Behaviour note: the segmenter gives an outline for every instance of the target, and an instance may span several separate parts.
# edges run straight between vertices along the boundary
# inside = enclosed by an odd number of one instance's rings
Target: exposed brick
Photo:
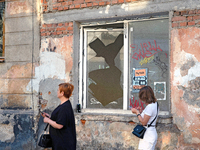
[[[93,2],[93,6],[98,6],[99,4],[95,2]]]
[[[40,31],[41,33],[47,31],[44,29],[40,29]]]
[[[124,3],[124,0],[118,0],[118,3]]]
[[[64,26],[68,26],[70,24],[68,23],[64,23]]]
[[[51,26],[54,27],[54,28],[58,26],[58,24],[56,23]]]
[[[111,3],[110,2],[106,2],[106,5],[110,5]]]
[[[57,34],[58,35],[62,34],[62,31],[58,31]]]
[[[86,4],[81,4],[81,8],[83,8],[87,7]]]
[[[62,28],[58,28],[55,30],[60,31],[66,30],[66,27],[60,27]]]
[[[84,3],[84,0],[77,0],[73,1],[73,4],[80,4]]]
[[[68,31],[72,31],[73,29],[73,27],[68,27],[67,29]]]
[[[66,2],[62,2],[62,6],[67,5],[69,4]]]
[[[195,25],[195,21],[191,21],[193,22],[188,22],[189,27],[190,26]]]
[[[65,5],[64,10],[68,10],[69,8],[70,7],[66,6]]]
[[[80,4],[76,4],[78,5],[75,5],[75,8],[80,8]]]
[[[200,14],[200,10],[198,10],[197,9],[196,14]]]
[[[62,6],[62,3],[57,3],[52,5],[54,6],[52,7],[57,7]]]
[[[68,31],[68,34],[73,34],[73,31]]]
[[[112,0],[112,4],[117,4],[118,2],[118,0]]]
[[[179,23],[172,23],[172,28],[180,26],[179,25]]]
[[[91,2],[91,0],[85,0],[85,3],[87,3]]]
[[[69,6],[73,4],[73,1],[68,1],[68,4]]]
[[[66,35],[68,34],[68,31],[63,31],[63,34]]]
[[[58,26],[63,26],[63,23],[58,23]]]
[[[53,10],[57,10],[59,8],[57,7],[53,7]]]
[[[191,20],[189,21],[193,20],[193,16],[189,16],[188,15],[187,20]]]
[[[199,20],[200,19],[200,15],[196,16],[193,16],[193,20]]]
[[[101,6],[105,5],[105,2],[99,2],[100,7]]]
[[[181,11],[181,15],[187,15],[188,13],[188,11]]]
[[[190,10],[188,14],[196,14],[196,11],[194,10]]]
[[[47,27],[52,27],[52,24],[46,24]]]
[[[57,32],[52,32],[52,35],[57,35]]]
[[[177,10],[175,13],[174,11],[174,16],[179,16],[180,14],[179,10],[178,12]]]
[[[184,16],[176,16],[172,18],[172,21],[182,21],[186,20],[186,17]]]
[[[198,24],[196,25],[200,25],[200,21],[196,23]]]
[[[181,21],[180,26],[187,26],[187,22],[182,22]]]
[[[63,2],[65,0],[58,0],[58,2]]]
[[[71,26],[73,26],[73,22],[69,22],[69,26],[73,27]]]
[[[48,31],[54,31],[56,29],[54,28],[49,28]]]
[[[87,3],[87,7],[91,7],[92,5],[92,3]]]
[[[126,2],[131,2],[131,0],[126,0]]]
[[[63,10],[63,7],[58,7],[59,12],[60,11]]]
[[[70,5],[69,7],[70,9],[74,9],[75,8],[74,5]]]
[[[46,33],[41,33],[41,36],[46,36]]]
[[[45,35],[50,36],[51,34],[51,32],[49,32]]]
[[[45,28],[47,27],[46,24],[43,24],[42,27]]]

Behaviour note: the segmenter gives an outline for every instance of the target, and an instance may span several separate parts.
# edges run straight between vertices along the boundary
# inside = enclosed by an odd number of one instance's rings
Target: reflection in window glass
[[[4,14],[5,6],[5,2],[0,2],[0,57],[4,56]]]
[[[119,31],[109,31],[106,30],[102,31],[88,31],[87,34],[87,85],[88,89],[87,90],[87,108],[104,108],[123,109],[123,64],[124,60],[123,59],[124,55],[123,46],[124,45],[123,40],[123,32],[118,30]]]
[[[169,32],[168,19],[161,19],[157,20],[152,20],[133,22],[129,23],[129,42],[130,62],[129,75],[130,73],[129,82],[130,87],[129,100],[129,106],[134,107],[138,105],[145,107],[145,105],[139,100],[138,95],[139,89],[146,85],[150,86],[154,89],[155,95],[160,105],[160,110],[165,111],[169,111],[169,91],[167,87],[169,87]]]

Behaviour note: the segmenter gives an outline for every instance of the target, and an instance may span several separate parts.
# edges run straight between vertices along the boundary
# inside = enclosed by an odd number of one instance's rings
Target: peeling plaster
[[[27,91],[31,91],[31,85],[33,85],[33,90],[37,92],[39,92],[39,85],[40,81],[48,78],[64,80],[64,82],[68,82],[70,81],[70,77],[69,76],[72,69],[73,63],[72,55],[73,51],[72,46],[73,40],[73,36],[65,36],[61,38],[50,38],[42,39],[41,43],[40,64],[38,67],[35,67],[35,76],[31,84],[31,80],[29,83],[27,87]]]
[[[39,85],[40,81],[45,79],[47,78],[51,78],[64,79],[62,80],[66,79],[65,68],[65,61],[64,56],[61,55],[61,54],[50,52],[42,52],[40,56],[40,66],[36,67],[35,68],[35,79],[33,79],[33,90],[37,92],[39,91]],[[27,87],[27,90],[30,91],[31,91],[31,83],[30,81]]]
[[[0,137],[1,140],[0,141],[3,142],[10,141],[14,139],[15,137],[13,129],[13,125],[9,124],[8,125],[2,124],[0,126],[0,134],[1,132]]]

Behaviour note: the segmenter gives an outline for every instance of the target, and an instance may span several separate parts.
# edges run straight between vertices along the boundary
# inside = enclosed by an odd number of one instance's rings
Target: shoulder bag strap
[[[44,130],[45,132],[49,124],[47,124]]]
[[[157,114],[153,121],[148,125],[146,126],[149,127],[150,127],[153,122],[154,122],[157,117],[158,113],[158,101],[157,103]]]

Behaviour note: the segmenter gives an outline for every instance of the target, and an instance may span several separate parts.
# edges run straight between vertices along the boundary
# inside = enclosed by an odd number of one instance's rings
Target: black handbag
[[[44,148],[48,148],[52,147],[52,140],[50,136],[50,134],[45,134],[43,133],[40,137],[39,143],[38,144],[39,146]],[[49,124],[47,124],[44,130],[44,132],[45,132]]]
[[[132,134],[133,134],[139,138],[143,139],[144,135],[146,131],[146,127],[145,127],[142,125],[138,124],[139,125],[135,125],[137,126],[133,129]],[[157,104],[157,114],[153,121],[148,125],[147,124],[147,128],[151,126],[152,126],[152,124],[155,120],[157,118],[158,112],[158,101]]]

